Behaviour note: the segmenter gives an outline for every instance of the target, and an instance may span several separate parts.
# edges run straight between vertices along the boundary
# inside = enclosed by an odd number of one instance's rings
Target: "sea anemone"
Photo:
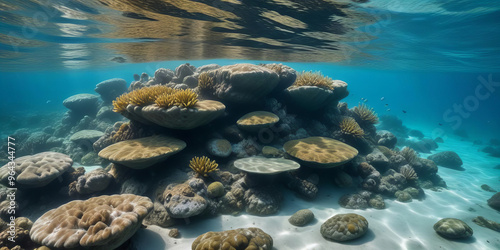
[[[346,117],[341,120],[341,121],[339,125],[340,129],[343,134],[349,135],[354,137],[361,138],[365,135],[364,131],[355,120],[351,117]]]
[[[128,105],[130,102],[128,94],[122,94],[113,101],[112,102],[114,108],[113,109],[114,112],[120,113],[126,111],[126,109]]]
[[[186,90],[181,90],[174,94],[173,96],[174,100],[174,104],[181,107],[188,108],[195,106],[198,101],[198,95],[190,89],[184,89]]]
[[[159,96],[158,96],[155,101],[156,105],[162,108],[163,108],[167,109],[171,107],[175,104],[174,95],[176,94],[163,94]]]
[[[406,166],[401,167],[400,172],[406,179],[406,180],[411,181],[409,180],[414,180],[418,179],[418,177],[415,171],[411,166],[407,165],[404,165]]]
[[[356,116],[363,122],[374,124],[378,123],[379,120],[377,115],[374,111],[373,108],[369,108],[368,106],[364,104],[361,104],[353,108],[353,111]]]
[[[209,90],[213,89],[215,85],[214,82],[213,78],[206,72],[202,72],[198,77],[198,86],[200,90]]]
[[[319,72],[307,72],[303,71],[302,73],[298,74],[298,75],[294,83],[290,88],[294,88],[304,86],[313,86],[330,90],[333,90],[332,81],[332,79],[328,77],[324,76]]]
[[[404,147],[400,152],[400,153],[406,160],[409,164],[413,164],[417,159],[418,157],[416,152],[412,149],[408,147]]]
[[[202,176],[207,177],[210,172],[217,170],[218,166],[218,164],[213,160],[205,156],[201,157],[196,157],[192,158],[188,166],[200,176]]]

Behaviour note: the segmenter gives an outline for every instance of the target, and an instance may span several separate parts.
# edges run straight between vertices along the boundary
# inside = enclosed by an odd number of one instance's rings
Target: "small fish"
[[[365,103],[369,100],[366,99],[365,98],[363,102]]]
[[[362,98],[361,96],[361,100],[364,100],[363,96]]]
[[[389,104],[385,104],[386,108],[388,105]]]
[[[390,107],[388,110],[387,108],[387,111],[391,111]]]
[[[407,112],[408,111],[402,110],[402,112],[406,114]]]
[[[386,97],[383,97],[379,100],[383,101],[385,98]]]
[[[442,126],[442,123],[439,123],[439,126]]]
[[[51,100],[47,100],[46,103],[47,104],[51,103]]]

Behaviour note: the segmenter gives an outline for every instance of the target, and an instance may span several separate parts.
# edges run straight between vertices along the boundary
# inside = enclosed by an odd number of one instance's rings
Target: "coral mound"
[[[353,213],[348,214],[339,214],[334,216],[330,218],[322,224],[320,230],[323,237],[327,239],[340,242],[354,239],[358,238],[362,236],[367,232],[368,226],[368,222],[363,216]]]
[[[279,117],[276,115],[270,112],[262,111],[255,111],[247,114],[241,117],[237,122],[238,127],[241,129],[248,131],[257,131],[261,129],[269,127],[275,124],[279,121]]]
[[[433,227],[436,232],[440,235],[445,238],[454,239],[463,238],[467,238],[473,235],[473,230],[464,222],[458,219],[452,218],[446,218],[439,220]]]
[[[139,229],[142,221],[153,208],[153,204],[149,198],[145,197],[128,194],[121,194],[123,195],[102,196],[91,198],[87,200],[75,200],[47,212],[35,221],[30,232],[31,239],[35,242],[51,248],[72,248],[85,249],[90,248],[96,250],[106,250],[113,249],[119,246],[127,240]]]
[[[191,250],[200,250],[223,249],[233,249],[252,250],[256,249],[263,250],[269,250],[273,249],[273,241],[272,237],[260,229],[258,228],[242,228],[238,229],[219,232],[208,232],[197,237],[192,246]]]
[[[330,168],[342,165],[348,162],[358,155],[358,151],[354,148],[340,141],[324,137],[310,137],[308,138],[288,141],[284,144],[283,148],[289,155],[302,161],[307,165],[320,168]]]

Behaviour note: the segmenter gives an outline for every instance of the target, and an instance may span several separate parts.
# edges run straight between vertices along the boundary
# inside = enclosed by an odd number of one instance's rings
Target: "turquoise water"
[[[242,182],[248,187],[239,191],[251,196],[262,186],[262,204],[268,202],[275,213],[256,212],[249,209],[222,213],[218,209],[227,205],[222,198],[207,197],[206,190],[198,192],[209,204],[202,214],[152,223],[140,229],[118,249],[188,249],[198,236],[209,231],[221,231],[245,227],[259,227],[274,238],[274,249],[438,249],[499,249],[498,232],[477,225],[472,220],[478,215],[499,223],[498,211],[486,201],[499,190],[500,146],[500,7],[496,1],[388,0],[355,1],[304,0],[205,0],[187,1],[159,0],[76,0],[66,1],[48,0],[8,1],[0,0],[0,136],[3,141],[0,146],[0,182],[5,185],[9,149],[7,143],[9,136],[18,137],[16,158],[51,151],[63,153],[73,160],[72,168],[46,185],[34,187],[19,185],[17,214],[36,222],[46,212],[73,200],[88,200],[96,196],[132,193],[145,197],[167,209],[172,209],[162,194],[189,178],[209,184],[216,180],[224,182],[226,195]],[[95,112],[85,117],[70,110],[62,104],[69,97],[84,93],[96,95],[99,109],[112,109],[95,90],[97,84],[112,78],[125,79],[129,94],[135,84],[134,74],[147,73],[152,79],[159,68],[174,70],[185,62],[197,68],[210,64],[225,66],[244,63],[259,64],[282,63],[298,72],[311,71],[348,83],[349,95],[341,100],[339,106],[332,102],[315,111],[305,111],[295,106],[286,91],[271,92],[255,102],[237,103],[216,95],[204,95],[200,87],[167,83],[176,88],[189,88],[199,94],[199,99],[213,99],[226,105],[226,110],[207,125],[188,130],[173,128],[132,116],[129,111],[96,118]],[[128,170],[125,163],[99,155],[102,145],[109,146],[119,126],[131,118],[136,125],[117,141],[146,137],[155,134],[172,136],[187,143],[186,149],[143,169]],[[312,136],[333,138],[354,147],[359,155],[338,167],[322,169],[285,150],[285,142]],[[273,146],[281,152],[278,156],[300,162],[301,168],[296,172],[264,177],[247,174],[234,166],[234,160],[264,154],[263,146]],[[378,175],[386,177],[402,169],[401,162],[418,172],[419,181],[408,181],[396,188],[411,187],[422,192],[410,202],[400,201],[398,195],[378,187],[369,190],[366,185],[371,175],[364,176],[361,162],[370,162]],[[320,227],[328,218],[340,213],[355,213],[364,216],[370,222],[368,233],[361,238],[342,243],[326,240],[320,233]],[[272,131],[271,142],[265,142],[257,135],[234,125],[246,111],[266,110],[280,116],[277,130]],[[451,241],[438,235],[431,227],[444,216],[464,220],[474,231],[474,237]],[[422,159],[438,153],[455,151],[463,163],[449,168],[436,160],[437,175],[431,168],[422,170],[423,160],[409,161],[401,151],[405,147],[413,148]],[[368,207],[352,209],[340,204],[340,196],[367,191],[383,195],[385,210]],[[189,168],[191,157],[208,155],[220,165],[216,174],[201,176]],[[317,218],[305,227],[292,227],[287,218],[300,209],[311,209]],[[366,134],[356,139],[339,130],[339,122],[348,117],[354,117]],[[380,121],[374,127],[357,117],[353,108],[361,104],[373,109]],[[305,198],[287,182],[294,178],[318,189],[316,199]],[[213,139],[228,139],[230,156],[220,157],[206,148]],[[91,182],[90,172],[96,170],[108,173],[92,184],[104,188],[86,193],[80,185]],[[394,133],[399,143],[390,145],[379,142],[381,129]],[[97,130],[99,135],[82,142],[71,137],[81,130]],[[6,198],[5,187],[0,184],[0,219],[10,221],[1,202]],[[15,243],[34,250],[35,235]],[[380,163],[372,157],[377,151],[386,158]],[[181,237],[168,236],[173,228],[179,229]],[[390,148],[391,158],[382,152],[381,144]],[[276,190],[281,196],[281,204],[271,197]],[[245,207],[252,202],[240,197]],[[342,110],[343,102],[352,110]],[[0,246],[13,247],[0,240]]]

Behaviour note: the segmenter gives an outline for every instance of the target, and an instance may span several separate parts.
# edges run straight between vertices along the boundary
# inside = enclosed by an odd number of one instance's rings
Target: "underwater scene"
[[[0,0],[0,250],[116,249],[125,250],[220,250],[441,249],[500,249],[500,28],[500,4],[492,0],[161,0]]]

